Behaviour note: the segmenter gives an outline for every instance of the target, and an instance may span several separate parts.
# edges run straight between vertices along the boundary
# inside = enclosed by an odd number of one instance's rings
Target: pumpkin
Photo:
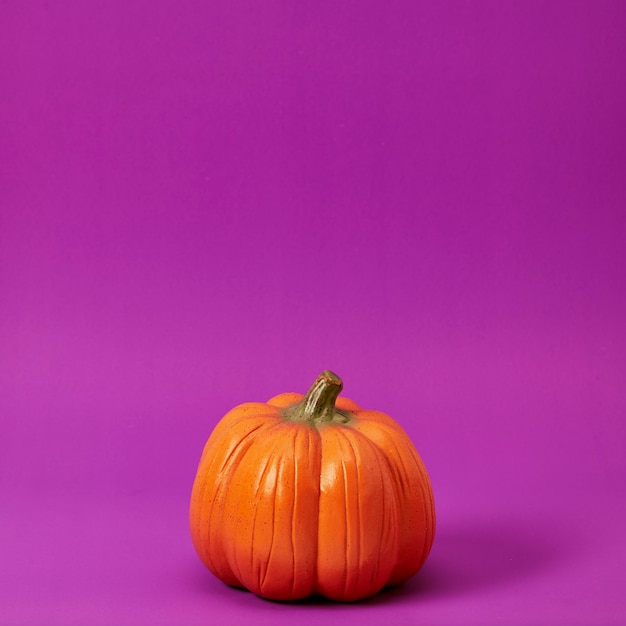
[[[305,395],[284,392],[265,403],[246,403],[232,409],[216,426],[202,452],[191,495],[190,525],[193,544],[200,558],[210,571],[228,585],[246,588],[264,598],[287,601],[318,595],[337,601],[354,601],[369,597],[385,587],[401,583],[417,572],[426,560],[434,538],[435,516],[431,485],[423,463],[405,431],[385,413],[361,409],[354,401],[338,397],[343,383],[335,373],[324,371]]]

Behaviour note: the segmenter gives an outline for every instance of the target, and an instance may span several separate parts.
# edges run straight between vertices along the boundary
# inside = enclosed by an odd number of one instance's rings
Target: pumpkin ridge
[[[267,457],[264,465],[259,477],[258,485],[259,489],[262,484],[268,468],[272,460],[272,454],[278,444],[277,442],[271,452]],[[256,527],[258,508],[255,502],[254,510],[251,533],[254,542]],[[250,558],[251,562],[250,567],[252,573],[255,569],[254,564],[255,558],[254,547],[252,547],[250,551]],[[258,586],[259,590],[262,590],[261,571],[259,567],[259,575]],[[258,490],[255,494],[255,499],[258,495]],[[269,562],[269,555],[268,560]]]
[[[272,489],[272,496],[273,500],[272,505],[272,516],[271,531],[272,533],[268,555],[265,559],[265,570],[263,574],[263,578],[260,582],[259,589],[262,591],[265,585],[272,560],[275,544],[276,526],[275,522],[276,518],[276,504],[278,492],[278,489]],[[284,458],[281,454],[281,457],[275,461],[279,463],[279,466],[277,469],[276,482],[279,483],[283,472],[283,465],[278,462]],[[284,444],[282,440],[277,440],[269,456],[272,461],[274,461],[274,453],[280,444]],[[271,464],[268,462],[265,469]]]
[[[338,432],[347,444],[355,464],[355,471],[354,490],[355,494],[354,496],[356,504],[357,522],[356,526],[358,537],[355,543],[356,556],[355,560],[356,568],[356,574],[352,582],[352,586],[358,589],[359,577],[361,570],[361,555],[363,552],[362,514],[361,497],[361,491],[359,487],[359,477],[360,469],[359,456],[357,450],[346,433],[339,429]],[[348,491],[348,485],[344,471],[344,489],[347,494]],[[347,588],[348,576],[346,576],[344,591],[343,595],[345,596],[347,592]]]
[[[403,581],[417,571],[425,560],[432,541],[432,536],[429,536],[427,520],[429,514],[427,502],[430,502],[431,518],[434,511],[434,505],[432,501],[432,490],[430,494],[430,501],[426,497],[426,489],[429,484],[427,474],[423,471],[424,467],[412,443],[407,444],[402,440],[398,440],[398,436],[403,435],[404,431],[399,425],[395,426],[385,421],[363,419],[360,423],[364,426],[367,422],[378,434],[380,441],[370,438],[374,433],[364,432],[359,428],[359,423],[354,424],[354,429],[379,451],[381,460],[388,472],[389,482],[394,485],[396,521],[402,531],[396,535],[395,562],[385,586],[389,584],[395,584],[394,580],[398,574],[399,569],[403,564],[403,554],[402,550],[407,534],[407,526],[400,509],[401,503],[411,502],[414,498],[411,497],[413,483],[409,484],[406,478],[417,473],[417,486],[421,497],[419,501],[423,503],[425,533],[423,543],[418,549],[422,549],[422,555],[419,560],[414,563],[412,574],[402,577]]]
[[[392,534],[392,525],[387,525],[387,513],[388,507],[386,501],[388,497],[385,490],[383,490],[383,496],[384,504],[382,508],[381,530],[379,544],[383,546],[392,539],[388,536]],[[375,566],[370,577],[370,585],[373,586],[378,577],[380,568],[380,558],[376,559]],[[383,472],[381,467],[379,467],[381,478],[384,482]],[[395,543],[396,547],[399,545],[396,534]],[[394,510],[395,512],[397,504],[393,503]],[[384,584],[388,582],[386,580]]]
[[[369,593],[373,593],[387,585],[396,566],[400,547],[400,542],[397,527],[399,516],[398,481],[398,469],[381,447],[364,433],[354,427],[350,433],[350,437],[356,437],[359,442],[358,446],[345,434],[349,444],[354,452],[355,460],[359,461],[359,447],[369,448],[375,459],[376,475],[381,485],[389,485],[393,488],[390,494],[385,488],[381,492],[382,504],[380,508],[380,539],[376,542],[377,548],[377,555],[369,577]],[[393,558],[393,564],[383,580],[379,580],[382,557],[387,554],[391,554]],[[359,524],[359,546],[362,553],[363,550],[362,515],[363,507],[358,496]],[[355,483],[358,490],[362,463],[357,461],[357,479]],[[361,573],[363,565],[360,561],[360,553],[357,562],[357,572]],[[357,576],[354,586],[358,589],[359,576]],[[391,519],[387,518],[391,513]]]
[[[417,467],[419,475],[419,488],[421,495],[421,500],[423,504],[424,513],[423,514],[426,531],[424,538],[421,555],[420,560],[419,558],[417,569],[419,569],[425,560],[425,556],[429,549],[429,542],[428,512],[426,504],[425,479],[421,464],[413,450],[410,450],[411,455]]]
[[[272,560],[273,552],[275,544],[275,538],[276,530],[275,526],[276,514],[276,509],[277,491],[275,488],[272,493],[272,511],[271,536],[269,552],[265,561],[265,571],[263,572],[262,579],[259,584],[259,590],[263,592]]]
[[[223,460],[219,468],[218,474],[222,474],[226,468],[230,466],[232,457],[243,447],[243,444],[247,443],[254,433],[261,429],[269,429],[266,424],[261,423],[248,432],[246,434],[230,451],[228,455]],[[252,440],[243,452],[242,459],[254,442]],[[225,433],[225,435],[229,435],[231,433]]]
[[[247,453],[254,442],[250,440],[257,431],[268,428],[266,424],[261,423],[248,432],[233,448],[228,456],[220,465],[218,475],[226,475],[222,481],[219,481],[213,490],[207,490],[208,483],[205,483],[205,487],[203,491],[203,497],[199,511],[200,516],[205,509],[209,520],[208,528],[209,532],[206,541],[210,541],[211,534],[211,529],[220,529],[223,527],[224,513],[224,505],[220,506],[216,512],[216,500],[226,498],[233,474],[230,470],[230,466],[237,457],[240,452],[241,455],[240,461]],[[242,584],[241,574],[236,572],[226,554],[224,547],[223,537],[221,532],[215,532],[214,537],[218,534],[221,547],[221,551],[225,558],[225,563],[232,574],[232,577]],[[205,503],[206,491],[213,491],[213,497],[209,503]],[[207,559],[215,569],[214,561],[207,553]],[[220,498],[214,496],[221,496]]]
[[[205,564],[213,571],[225,568],[229,574],[230,584],[242,585],[241,574],[233,566],[225,546],[223,533],[225,512],[224,506],[236,468],[232,468],[234,463],[239,464],[248,453],[254,442],[259,431],[269,430],[277,424],[262,422],[254,426],[234,444],[228,454],[217,467],[217,471],[213,473],[215,477],[210,489],[206,490],[207,482],[203,495],[203,499],[198,508],[198,515],[208,519],[206,536],[200,538],[206,560]],[[236,436],[232,428],[221,432],[207,447],[207,452],[215,449],[219,450],[223,445],[228,445],[229,440]],[[264,415],[246,416],[236,420],[232,427],[240,426],[249,419],[262,420],[274,416],[269,412]],[[205,470],[211,467],[210,455],[205,455],[208,460]],[[216,545],[220,548],[214,549]]]
[[[397,442],[394,437],[390,436],[390,435],[386,428],[386,424],[379,422],[375,422],[380,428],[380,432],[384,434],[385,439],[393,449],[400,463],[402,472],[399,472],[397,467],[388,461],[389,465],[391,466],[394,477],[400,474],[406,476],[408,472],[406,464]],[[407,495],[407,486],[405,481],[398,481],[403,497]],[[385,458],[388,456],[382,448],[377,442],[370,440],[372,444],[379,448],[379,449]]]
[[[296,461],[297,453],[296,442],[298,438],[298,431],[296,430],[293,442],[294,459],[293,460],[293,483],[294,487],[293,502],[291,513],[291,528],[290,537],[291,543],[292,565],[293,571],[291,581],[291,596],[295,595],[296,577],[296,544],[294,534],[296,511],[296,497],[298,481],[298,464]]]
[[[294,467],[294,494],[292,514],[291,542],[294,547],[293,556],[294,577],[292,581],[293,595],[297,587],[307,587],[307,596],[312,594],[317,584],[317,562],[319,550],[319,501],[321,485],[321,466],[322,448],[321,439],[318,429],[308,424],[300,423],[295,426],[296,435],[294,441],[295,460]],[[310,502],[315,502],[314,516],[310,517],[316,522],[307,529],[308,539],[303,547],[300,531],[296,520],[303,515],[302,510]],[[298,486],[302,482],[309,483],[314,490],[314,497],[310,498],[303,496]],[[304,573],[300,573],[300,569],[305,562],[308,569],[304,569]],[[301,463],[300,458],[307,459]],[[317,449],[317,454],[312,454]],[[306,545],[312,550],[307,550]]]
[[[273,459],[273,454],[281,441],[276,439],[269,455],[267,455],[266,462],[255,484],[255,490],[254,497],[256,499],[264,477]],[[243,582],[242,568],[238,558],[239,550],[232,549],[227,552],[227,559],[231,568],[237,573],[239,580]],[[258,508],[255,502],[254,509],[254,516],[251,531],[252,544],[250,549],[251,571],[254,572],[254,562],[255,558],[254,541]],[[239,460],[238,466],[233,469],[230,479],[231,484],[232,483],[242,465],[245,458],[255,446],[258,441],[255,437]],[[266,435],[269,436],[269,432],[283,425],[281,422],[275,422],[266,428],[267,432]],[[272,520],[272,530],[274,525],[275,513],[275,509]],[[269,554],[266,560],[266,570],[269,563]],[[271,491],[275,499],[276,490],[275,489]],[[240,520],[236,520],[235,522],[236,526]],[[262,588],[259,584],[259,592]]]
[[[218,423],[214,428],[201,454],[200,463],[202,462],[208,450],[215,446],[215,442],[220,441],[230,434],[233,429],[239,426],[245,421],[262,419],[272,415],[267,406],[260,403],[248,402],[239,405],[228,412]],[[266,409],[257,413],[251,413],[250,410],[255,407]]]
[[[426,534],[419,567],[423,565],[426,560],[431,549],[434,538],[435,527],[434,502],[432,491],[429,480],[427,476],[425,466],[422,461],[418,457],[418,466],[421,478],[421,490],[424,497],[424,503],[426,503],[426,494],[428,497],[429,507],[424,506],[424,522],[427,530]],[[428,509],[430,509],[430,517],[429,513]],[[429,523],[429,516],[430,518],[430,525]]]
[[[349,508],[347,507],[345,518],[345,535],[346,539],[343,577],[343,590],[342,595],[345,596],[348,578],[348,555],[349,533],[349,523],[348,514]],[[344,496],[347,500],[346,494],[348,493],[347,488],[348,482],[346,469],[345,458],[341,458],[341,463],[343,480]]]
[[[429,478],[424,464],[414,448],[410,448],[409,451],[418,471],[420,479],[420,490],[422,497],[422,501],[424,504],[424,526],[426,530],[421,556],[419,561],[418,570],[424,564],[432,546],[434,538],[435,514],[434,501]],[[429,506],[426,506],[427,501]]]
[[[368,440],[374,449],[375,448],[379,456],[381,463],[379,466],[380,477],[383,484],[391,484],[393,488],[393,496],[389,495],[385,489],[382,493],[384,503],[382,510],[380,545],[385,546],[393,544],[394,560],[394,565],[383,584],[383,587],[387,585],[398,561],[398,556],[400,548],[400,537],[397,529],[399,517],[398,482],[397,478],[398,470],[381,448],[374,441]],[[377,577],[379,571],[380,559],[377,559],[376,566],[374,571]],[[391,512],[391,522],[386,524],[388,511]],[[373,576],[374,581],[377,578]]]
[[[303,431],[298,427],[295,433],[293,445],[294,453],[293,474],[294,494],[293,505],[291,515],[291,541],[293,560],[293,572],[291,588],[291,595],[294,596],[296,588],[296,563],[298,556],[296,549],[297,544],[294,533],[296,532],[296,512],[297,496],[299,481],[299,463],[295,461],[299,456],[299,451],[297,447],[297,443],[300,433],[305,431],[307,440],[306,448],[310,451],[311,445],[311,429],[307,428]]]

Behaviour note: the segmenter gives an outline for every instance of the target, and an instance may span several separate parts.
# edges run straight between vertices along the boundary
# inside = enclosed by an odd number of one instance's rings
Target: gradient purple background
[[[9,2],[0,5],[0,621],[5,624],[376,624],[625,624],[626,537],[626,2],[617,1],[477,2],[289,2],[111,1]],[[193,552],[187,529],[188,497],[201,448],[218,419],[234,405],[291,390],[304,391],[323,367],[343,376],[346,396],[392,415],[408,430],[431,472],[438,508],[438,534],[428,565],[407,585],[357,605],[271,603],[224,587],[205,570]]]

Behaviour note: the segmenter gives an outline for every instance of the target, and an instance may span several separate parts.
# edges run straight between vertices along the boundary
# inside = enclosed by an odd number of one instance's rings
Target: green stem
[[[343,387],[343,382],[338,376],[329,370],[324,370],[317,378],[302,400],[295,408],[291,418],[298,420],[302,420],[317,423],[331,422],[337,416],[337,412],[335,408],[335,402]]]

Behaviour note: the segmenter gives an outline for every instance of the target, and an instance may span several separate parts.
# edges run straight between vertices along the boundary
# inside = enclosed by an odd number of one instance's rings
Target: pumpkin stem
[[[314,422],[332,422],[336,415],[335,402],[343,387],[343,382],[336,374],[328,370],[324,370],[317,378],[300,403],[293,418]]]

